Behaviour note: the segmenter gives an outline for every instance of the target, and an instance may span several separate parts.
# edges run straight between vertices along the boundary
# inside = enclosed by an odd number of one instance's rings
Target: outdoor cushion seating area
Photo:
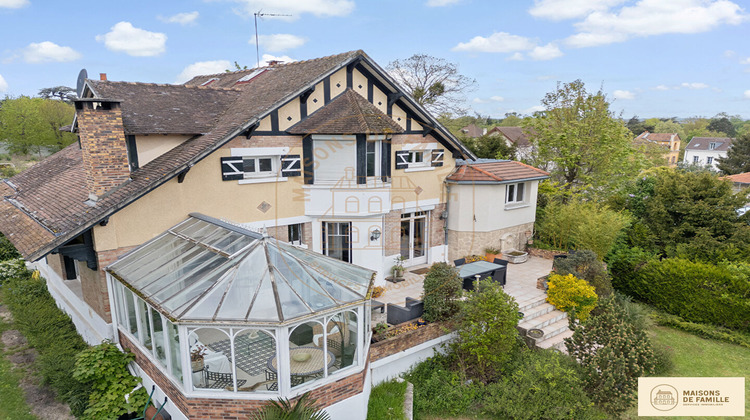
[[[422,316],[424,304],[422,300],[417,300],[406,296],[405,303],[405,307],[403,307],[389,303],[387,305],[387,323],[393,325],[399,324],[416,319]]]
[[[477,280],[481,280],[488,277],[504,286],[506,281],[507,261],[499,259],[495,259],[492,263],[483,260],[473,262],[459,266],[459,275],[463,280],[463,289],[469,291],[474,289],[474,284]]]

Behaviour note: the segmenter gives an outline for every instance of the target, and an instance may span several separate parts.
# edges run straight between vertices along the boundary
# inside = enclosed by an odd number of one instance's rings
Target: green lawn
[[[30,407],[26,404],[23,390],[19,386],[20,373],[13,371],[11,363],[5,357],[5,349],[0,341],[0,420],[33,420],[38,419],[31,412]],[[0,320],[0,335],[11,327],[5,322]]]
[[[675,377],[745,377],[746,393],[745,407],[746,413],[746,418],[750,418],[750,349],[736,345],[702,338],[682,331],[666,327],[652,327],[652,339],[656,345],[665,346],[672,351],[674,367],[666,376]],[[624,417],[628,419],[639,419],[648,417],[637,417],[637,406],[629,410]],[[663,417],[649,417],[657,420]]]
[[[394,380],[382,383],[374,387],[372,390],[368,404],[368,419],[378,420],[383,419],[392,419],[396,420],[405,418],[404,405],[405,394],[407,386],[406,382],[398,382]]]

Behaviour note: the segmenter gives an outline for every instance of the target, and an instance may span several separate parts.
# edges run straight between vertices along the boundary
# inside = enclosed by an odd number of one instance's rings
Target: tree
[[[75,89],[69,87],[63,86],[54,86],[56,87],[44,88],[39,91],[38,96],[44,99],[56,99],[67,103],[71,103],[77,98],[77,94]]]
[[[518,350],[520,338],[516,326],[520,318],[517,304],[513,298],[505,293],[499,283],[489,280],[481,280],[476,283],[474,291],[468,293],[468,297],[462,304],[457,323],[457,338],[452,344],[453,350],[462,362],[469,376],[484,383],[496,379],[513,357]]]
[[[627,128],[630,130],[634,137],[639,135],[645,131],[656,132],[654,125],[650,125],[645,122],[641,122],[637,115],[634,115],[626,124]]]
[[[57,149],[67,146],[76,140],[76,136],[68,132],[61,132],[59,128],[72,122],[75,112],[73,106],[62,101],[22,96],[18,98],[5,100],[0,108],[0,140],[8,143],[11,152],[26,154],[30,152],[40,153],[44,147]]]
[[[457,299],[461,293],[463,283],[456,268],[444,262],[440,262],[432,265],[425,276],[424,283],[424,294],[423,298],[424,306],[424,313],[423,317],[426,321],[430,322],[449,319],[455,315],[458,311],[458,303]]]
[[[737,134],[735,128],[729,118],[725,117],[715,118],[710,121],[707,128],[712,131],[723,133],[728,137],[733,137]]]
[[[430,111],[436,114],[451,113],[458,115],[464,114],[465,110],[461,105],[465,100],[464,93],[472,90],[476,82],[475,80],[459,73],[457,65],[443,59],[424,54],[415,54],[409,58],[390,62],[387,69],[391,74],[419,104],[424,106]]]
[[[545,111],[524,122],[524,126],[530,133],[530,139],[535,148],[535,153],[531,160],[534,166],[545,168],[551,173],[551,178],[567,189],[584,189],[601,194],[613,189],[617,182],[628,176],[637,174],[642,168],[647,160],[639,158],[632,144],[632,135],[619,118],[615,118],[604,95],[601,91],[589,93],[581,80],[559,85],[556,90],[546,95],[542,101]]]
[[[484,135],[475,139],[468,138],[462,139],[463,143],[479,158],[496,159],[507,159],[511,160],[515,159],[516,148],[515,144],[509,146],[503,136],[499,135],[490,136]]]
[[[732,142],[732,146],[728,149],[726,157],[720,157],[717,159],[718,163],[718,169],[729,175],[747,172],[750,172],[750,133],[746,133]]]

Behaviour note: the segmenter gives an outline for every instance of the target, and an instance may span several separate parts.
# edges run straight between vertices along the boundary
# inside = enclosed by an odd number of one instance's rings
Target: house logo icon
[[[678,393],[676,389],[669,385],[663,384],[655,387],[651,390],[650,401],[653,408],[662,411],[669,411],[676,407],[678,402]]]

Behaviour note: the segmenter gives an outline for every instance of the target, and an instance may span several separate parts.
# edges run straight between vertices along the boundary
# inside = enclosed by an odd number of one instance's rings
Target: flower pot
[[[528,253],[521,251],[510,251],[502,255],[511,263],[515,264],[519,264],[528,261]]]
[[[204,360],[205,359],[201,358],[196,360],[191,360],[191,367],[193,372],[201,371],[204,367]]]
[[[486,261],[490,262],[494,262],[495,259],[502,259],[503,254],[501,253],[497,254],[487,253],[485,255]]]

